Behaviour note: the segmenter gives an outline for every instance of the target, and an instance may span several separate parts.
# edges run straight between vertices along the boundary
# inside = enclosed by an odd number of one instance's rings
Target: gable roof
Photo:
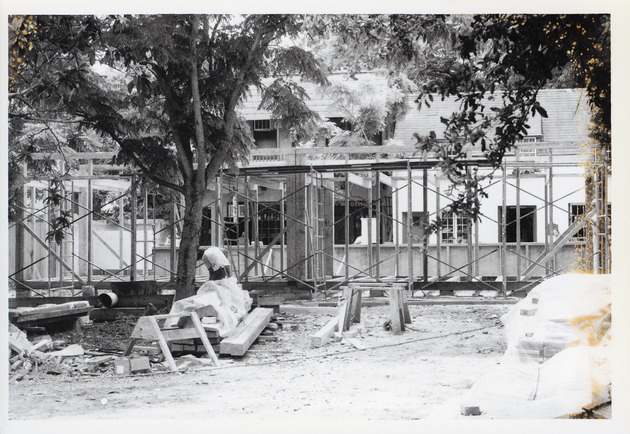
[[[539,141],[552,142],[585,142],[589,140],[590,111],[587,106],[587,97],[581,89],[544,89],[539,92],[538,100],[549,116],[545,119],[538,115],[531,118],[528,122],[530,126],[529,135],[539,137]],[[434,96],[434,100],[430,107],[423,106],[419,109],[416,101],[418,94],[407,96],[405,100],[409,111],[396,123],[394,138],[407,145],[415,145],[416,139],[412,136],[416,133],[422,136],[427,136],[431,131],[435,132],[438,138],[443,138],[444,125],[440,121],[440,117],[448,117],[454,112],[459,110],[460,102],[453,97],[443,100],[438,96]]]
[[[352,78],[345,74],[339,73],[331,74],[328,78],[331,85],[325,88],[311,82],[296,80],[298,84],[304,88],[309,98],[306,102],[307,106],[312,110],[318,113],[322,118],[343,117],[347,116],[343,109],[336,105],[332,97],[332,93],[339,88],[335,85],[342,85],[350,89],[368,91],[373,98],[386,98],[387,88],[388,90],[386,74],[379,72],[372,72],[368,73],[361,73]],[[247,120],[255,120],[270,119],[271,113],[267,110],[259,110],[258,108],[261,102],[261,94],[258,88],[250,88],[251,95],[241,103],[238,109],[239,113]],[[268,85],[272,83],[274,79],[268,79],[263,81],[263,85]]]

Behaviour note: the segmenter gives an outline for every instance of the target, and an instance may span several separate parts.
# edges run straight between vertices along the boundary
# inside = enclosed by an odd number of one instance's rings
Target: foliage
[[[147,15],[143,16],[40,16],[31,18],[35,21],[32,44],[21,50],[26,66],[16,78],[15,92],[11,95],[12,149],[16,149],[22,131],[20,122],[43,123],[51,121],[73,124],[80,131],[93,130],[119,149],[115,162],[133,165],[151,182],[182,195],[185,204],[184,225],[178,263],[178,296],[188,296],[193,288],[203,198],[206,186],[224,165],[231,166],[245,157],[253,142],[248,126],[238,115],[236,108],[252,86],[262,87],[265,77],[274,76],[275,82],[267,89],[263,102],[273,108],[280,122],[300,127],[311,115],[300,102],[304,97],[290,79],[296,74],[321,84],[326,83],[317,61],[304,50],[280,44],[282,38],[298,35],[303,17],[295,15],[254,15],[237,18],[220,15]],[[11,17],[15,26],[30,26],[20,17]],[[62,151],[63,140],[59,140],[58,151]],[[61,221],[54,229],[64,227]],[[306,133],[296,128],[296,134]]]

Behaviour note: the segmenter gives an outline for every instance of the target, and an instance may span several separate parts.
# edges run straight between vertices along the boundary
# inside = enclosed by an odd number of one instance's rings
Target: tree
[[[479,217],[480,199],[485,195],[482,183],[489,177],[466,169],[464,145],[478,146],[495,168],[500,166],[504,156],[526,134],[528,118],[535,114],[546,117],[546,112],[537,100],[538,90],[569,80],[586,89],[589,104],[594,114],[591,136],[606,152],[610,147],[610,15],[571,15],[491,15],[457,16],[381,15],[324,16],[313,20],[311,30],[317,34],[327,34],[339,43],[322,47],[323,56],[336,60],[336,65],[351,71],[377,67],[388,67],[391,76],[405,91],[420,89],[419,108],[430,107],[435,95],[442,98],[453,97],[461,102],[460,111],[443,120],[447,145],[440,143],[433,137],[418,137],[418,148],[442,151],[446,145],[451,153],[440,152],[440,166],[460,192],[450,206],[453,211],[475,219]]]
[[[247,126],[235,110],[252,85],[266,89],[263,102],[278,112],[278,107],[291,107],[282,114],[285,122],[312,114],[305,106],[300,88],[288,78],[297,74],[321,84],[327,82],[317,62],[304,50],[281,43],[283,38],[298,33],[302,17],[289,15],[258,15],[239,18],[215,15],[153,15],[149,16],[77,17],[36,17],[37,26],[48,31],[38,32],[34,44],[54,48],[59,54],[58,64],[46,63],[55,72],[42,78],[34,67],[29,69],[36,78],[14,95],[13,100],[23,102],[20,108],[14,107],[14,114],[29,105],[44,85],[63,107],[63,115],[79,119],[81,125],[100,132],[119,147],[118,161],[135,165],[151,180],[180,194],[184,200],[184,222],[179,251],[176,286],[178,299],[194,294],[196,260],[202,216],[202,199],[207,183],[214,179],[223,164],[233,165],[243,157],[253,142]],[[126,92],[118,86],[107,86],[104,79],[94,72],[94,64],[103,64],[122,71],[127,81]],[[276,79],[270,86],[264,86],[262,78],[273,75]],[[30,56],[31,66],[41,61]]]

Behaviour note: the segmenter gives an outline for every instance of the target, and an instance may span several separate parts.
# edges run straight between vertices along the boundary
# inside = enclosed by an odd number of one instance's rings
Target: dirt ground
[[[308,337],[331,319],[332,313],[281,312],[287,321],[294,321],[295,326],[286,325],[276,332],[277,342],[255,343],[243,358],[221,356],[218,368],[193,362],[186,371],[177,373],[161,372],[121,377],[110,371],[97,375],[61,375],[31,374],[17,381],[15,373],[9,376],[9,420],[24,421],[44,419],[65,421],[88,419],[169,419],[204,418],[253,420],[270,419],[324,419],[415,420],[424,418],[438,405],[461,395],[490,367],[498,363],[506,347],[499,317],[510,309],[508,304],[409,306],[413,322],[402,335],[394,335],[382,327],[388,316],[388,306],[363,307],[361,323],[351,326],[366,349],[360,350],[346,341],[331,342],[320,348],[311,348]]]

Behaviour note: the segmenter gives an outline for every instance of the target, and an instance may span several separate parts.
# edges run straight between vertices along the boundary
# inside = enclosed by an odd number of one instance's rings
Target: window
[[[263,120],[255,120],[254,123],[254,131],[271,131],[276,129],[272,129],[271,122],[268,118]]]
[[[506,206],[506,242],[517,242],[517,223],[520,227],[521,242],[535,242],[536,240],[535,232],[536,214],[536,206],[520,206],[520,222],[517,222],[516,217],[517,206]],[[503,220],[502,207],[498,206],[498,216],[499,242],[503,241],[501,224]]]
[[[586,205],[583,203],[574,203],[569,205],[569,225],[573,224],[577,220],[581,218],[585,213]],[[571,241],[586,241],[587,231],[587,227],[583,227],[572,236]]]
[[[412,221],[411,234],[413,243],[419,243],[423,241],[425,226],[428,220],[427,218],[427,214],[423,212],[412,212]],[[407,223],[408,215],[407,211],[402,213],[403,223],[403,243],[408,243],[408,236]]]
[[[336,203],[334,207],[334,218],[335,222],[334,229],[334,244],[345,244],[345,235],[346,219],[348,220],[349,236],[349,242],[352,243],[361,235],[361,217],[368,217],[368,208],[366,202],[362,201],[349,201],[349,212],[346,216],[345,202]]]
[[[442,219],[446,222],[441,231],[441,241],[444,243],[463,243],[467,242],[468,236],[468,220],[465,218],[450,211],[446,211],[442,213]]]
[[[268,245],[281,231],[281,222],[280,203],[272,202],[261,202],[258,206],[258,223],[259,239],[264,245]],[[277,244],[281,244],[280,240]]]
[[[263,120],[254,120],[252,125],[253,133],[253,137],[257,148],[261,149],[276,148],[278,147],[278,142],[277,131],[275,127],[269,119]]]

